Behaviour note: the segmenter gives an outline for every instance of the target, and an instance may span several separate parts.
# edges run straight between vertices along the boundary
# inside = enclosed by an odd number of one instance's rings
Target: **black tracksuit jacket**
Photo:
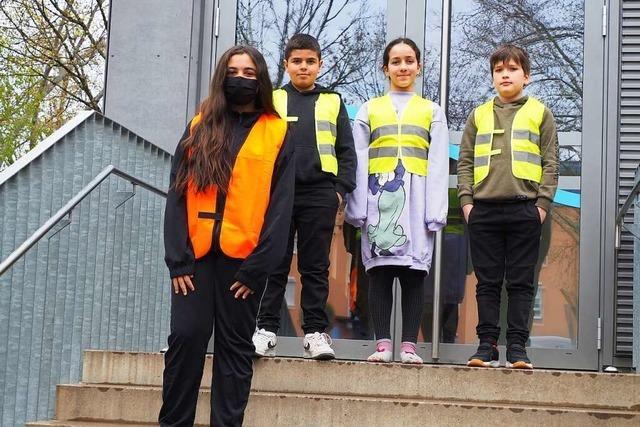
[[[294,147],[287,134],[276,161],[272,179],[270,200],[257,246],[245,260],[234,278],[258,293],[262,292],[268,275],[284,254],[288,238],[293,204],[295,168]],[[172,163],[170,178],[170,187],[167,198],[164,225],[165,259],[171,277],[194,274],[195,259],[188,232],[186,201],[185,195],[176,193],[173,189],[179,163],[183,155],[183,142],[189,135],[190,127],[189,123],[177,147]],[[230,117],[233,122],[232,158],[234,162],[252,127],[260,116],[260,112],[252,113],[240,113],[231,112]],[[221,252],[219,245],[219,233],[215,234],[211,250]],[[217,205],[218,211],[222,211],[224,201],[219,199]]]
[[[289,140],[295,147],[296,158],[295,177],[296,197],[303,194],[313,194],[313,190],[332,188],[343,197],[355,189],[356,157],[351,126],[345,105],[342,101],[337,121],[337,132],[335,148],[338,165],[338,176],[322,171],[319,154],[317,148],[315,126],[315,104],[320,93],[337,93],[318,84],[310,91],[300,92],[289,83],[282,87],[287,93],[287,116],[298,116],[298,121],[289,122]]]

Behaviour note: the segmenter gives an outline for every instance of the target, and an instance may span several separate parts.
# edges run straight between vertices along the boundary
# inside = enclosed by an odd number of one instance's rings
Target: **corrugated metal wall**
[[[633,329],[636,333],[633,337],[633,355],[632,366],[636,368],[636,373],[640,373],[640,273],[640,239],[636,238],[634,241],[634,269],[636,273],[633,278]],[[634,217],[634,232],[636,236],[640,236],[640,209],[636,209]],[[637,184],[640,180],[640,166],[636,171],[635,181]],[[636,207],[640,205],[640,197],[636,196]]]
[[[77,382],[80,378],[82,349],[158,350],[165,346],[168,324],[170,294],[166,268],[163,261],[162,226],[165,199],[140,188],[133,189],[132,185],[119,177],[111,176],[74,209],[68,224],[64,220],[0,278],[0,397],[0,425],[23,425],[25,421],[52,418],[55,401],[55,386],[59,383]],[[162,189],[167,189],[170,164],[170,155],[100,115],[93,114],[58,142],[0,186],[0,258],[4,258],[104,168],[109,164]]]
[[[623,0],[622,5],[621,88],[620,114],[619,181],[619,206],[621,207],[629,193],[634,183],[634,175],[640,161],[640,0]],[[633,257],[634,241],[630,233],[623,232],[617,261],[618,265],[616,299],[616,341],[615,352],[617,356],[631,356],[633,329],[632,318],[633,270]],[[633,221],[633,208],[624,221],[632,226]]]

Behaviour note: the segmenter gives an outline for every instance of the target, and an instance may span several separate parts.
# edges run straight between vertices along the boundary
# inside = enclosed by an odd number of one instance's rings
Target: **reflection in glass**
[[[259,49],[264,55],[270,70],[274,86],[279,87],[288,81],[283,65],[284,57],[284,48],[290,36],[297,33],[306,33],[318,38],[322,51],[324,63],[318,81],[329,88],[340,91],[346,104],[360,104],[372,97],[382,94],[386,88],[383,74],[379,71],[382,52],[386,42],[386,0],[346,0],[329,2],[321,0],[288,1],[284,0],[240,0],[238,4],[236,36],[236,43],[249,44]]]
[[[297,33],[311,34],[319,40],[324,62],[319,77],[318,82],[329,88],[340,92],[346,104],[359,105],[365,101],[384,92],[386,81],[380,69],[382,53],[386,43],[386,0],[343,0],[335,2],[316,0],[287,1],[283,0],[240,0],[238,4],[236,36],[236,42],[255,46],[263,53],[269,67],[274,87],[280,87],[289,80],[283,66],[285,45],[290,36]],[[368,310],[367,279],[360,261],[359,233],[344,223],[343,214],[338,212],[334,229],[331,251],[329,276],[330,288],[327,310],[330,323],[327,331],[333,338],[352,339],[372,339],[368,323]],[[294,252],[285,301],[281,310],[280,336],[302,336],[302,312],[300,306],[301,281],[297,268],[297,254]]]
[[[542,100],[554,114],[558,126],[560,150],[560,174],[559,189],[566,193],[553,206],[552,212],[545,221],[535,281],[537,291],[530,321],[531,331],[530,346],[549,348],[573,348],[577,347],[578,311],[580,202],[570,197],[580,194],[583,67],[584,0],[515,0],[508,2],[497,0],[453,0],[452,16],[448,115],[452,143],[458,144],[467,118],[475,106],[494,96],[488,58],[497,45],[510,42],[527,48],[532,64],[531,83],[524,92]],[[476,282],[466,244],[452,242],[463,238],[444,234],[443,274],[440,327],[441,342],[467,344],[476,343],[477,309],[475,295]],[[425,39],[426,60],[439,58],[440,2],[429,1],[426,10],[427,33]],[[427,301],[421,334],[427,343],[431,341],[433,298],[431,278],[427,278]],[[425,72],[424,95],[433,98],[438,94],[438,76]],[[503,289],[501,316],[502,344],[506,330],[506,294]],[[460,272],[464,271],[462,296],[459,282]],[[455,162],[451,162],[450,173],[455,176]],[[460,263],[457,267],[451,267],[454,262]],[[439,69],[435,61],[432,68]]]
[[[507,2],[500,0],[453,0],[450,71],[449,120],[451,130],[462,130],[468,115],[480,100],[486,100],[494,95],[488,61],[491,52],[499,45],[505,43],[514,43],[525,48],[531,59],[531,81],[526,92],[541,99],[553,112],[560,132],[580,131],[582,127],[584,0],[514,0]]]

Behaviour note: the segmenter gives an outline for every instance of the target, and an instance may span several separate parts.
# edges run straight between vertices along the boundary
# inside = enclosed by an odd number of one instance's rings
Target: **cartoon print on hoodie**
[[[407,241],[407,237],[402,226],[398,223],[406,202],[406,193],[404,187],[404,178],[405,170],[400,160],[395,170],[391,173],[387,173],[373,174],[369,176],[368,186],[373,196],[379,193],[377,204],[378,210],[378,224],[369,224],[367,231],[368,237],[371,244],[371,257],[395,255],[391,252],[391,248],[403,246]]]

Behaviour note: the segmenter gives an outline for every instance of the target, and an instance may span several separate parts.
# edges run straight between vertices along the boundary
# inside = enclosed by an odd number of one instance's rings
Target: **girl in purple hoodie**
[[[390,91],[383,96],[369,100],[360,108],[354,123],[354,140],[358,160],[356,189],[347,197],[346,221],[362,229],[362,256],[364,265],[370,278],[369,302],[376,338],[376,350],[367,360],[374,362],[391,362],[393,353],[390,331],[390,319],[393,302],[392,289],[394,278],[398,277],[402,290],[402,341],[400,357],[403,363],[422,363],[422,359],[416,354],[416,341],[424,303],[424,278],[430,268],[435,233],[445,226],[448,206],[448,131],[445,114],[440,106],[413,93],[415,81],[420,71],[420,51],[412,40],[398,37],[385,47],[382,70],[389,79]]]

